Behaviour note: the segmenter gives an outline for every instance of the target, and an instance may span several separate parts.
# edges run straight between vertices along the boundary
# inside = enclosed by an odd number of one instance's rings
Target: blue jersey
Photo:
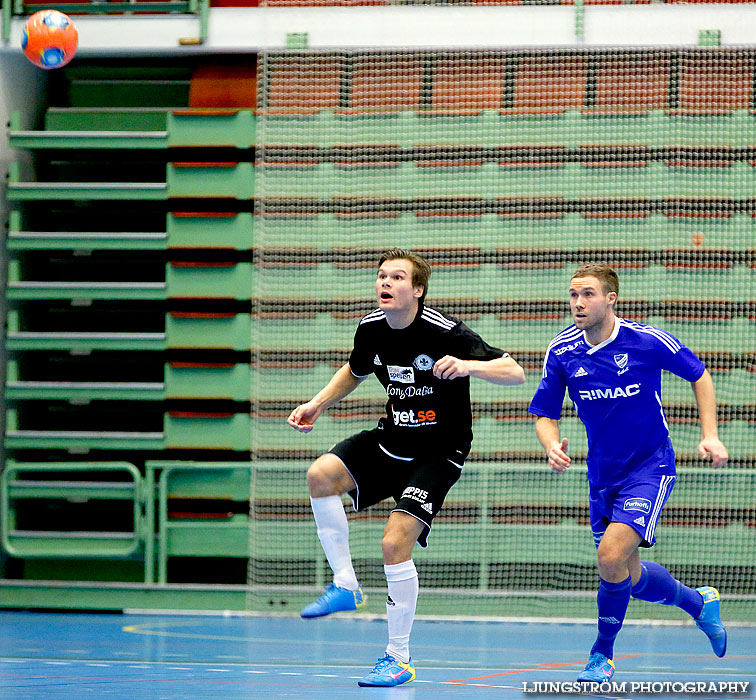
[[[541,382],[529,407],[531,414],[560,420],[565,389],[567,389],[578,416],[585,426],[588,440],[588,479],[591,484],[602,487],[620,484],[630,475],[661,474],[658,456],[665,453],[670,439],[661,397],[661,370],[667,370],[690,382],[696,382],[702,375],[706,367],[699,358],[669,333],[647,325],[616,318],[612,336],[598,345],[589,345],[583,331],[572,325],[557,335],[546,350]],[[666,467],[674,475],[674,464]]]

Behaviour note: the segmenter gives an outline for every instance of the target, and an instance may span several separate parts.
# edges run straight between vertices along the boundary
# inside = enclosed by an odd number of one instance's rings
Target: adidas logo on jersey
[[[379,366],[383,365],[382,364],[378,355],[376,354],[374,359],[373,361],[374,365]]]
[[[433,510],[433,508],[432,503],[425,503],[421,505],[422,509],[432,514]]]
[[[636,518],[633,522],[641,526],[645,526],[646,525],[644,516],[638,516],[640,517]]]
[[[586,370],[581,366],[576,372],[573,377],[578,377],[587,376],[588,374]]]

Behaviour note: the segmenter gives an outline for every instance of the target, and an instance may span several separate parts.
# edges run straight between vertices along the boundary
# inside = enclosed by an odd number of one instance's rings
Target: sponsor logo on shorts
[[[374,365],[379,366],[383,365],[382,364],[382,363],[378,355],[379,354],[376,354],[373,361]]]
[[[401,427],[413,427],[431,425],[437,424],[437,415],[435,410],[426,410],[415,412],[414,410],[400,411],[392,409],[394,424]]]
[[[651,502],[649,499],[641,498],[628,498],[623,505],[623,510],[628,511],[639,511],[648,514],[651,512]]]
[[[408,384],[414,383],[414,369],[411,367],[406,367],[391,365],[387,365],[388,376],[390,380]]]
[[[634,396],[640,393],[640,383],[627,385],[626,387],[613,387],[585,390],[579,390],[579,398],[585,400],[591,401],[592,400],[607,399],[626,398]]]
[[[392,397],[396,397],[400,399],[412,398],[418,396],[426,396],[431,395],[435,392],[432,386],[398,386],[391,384],[386,387],[387,396]]]
[[[632,521],[634,522],[634,523],[639,525],[645,527],[646,523],[645,522],[645,518],[644,516],[640,516]]]
[[[391,606],[395,606],[395,603],[390,596],[387,596],[387,605]]]
[[[432,369],[434,363],[431,357],[425,354],[420,354],[414,359],[413,364],[418,370],[426,371]]]
[[[425,504],[429,495],[427,491],[418,487],[408,486],[403,492],[401,498],[406,498],[417,502],[423,504]]]
[[[421,508],[431,514],[433,513],[433,507],[432,503],[429,502],[422,505]]]

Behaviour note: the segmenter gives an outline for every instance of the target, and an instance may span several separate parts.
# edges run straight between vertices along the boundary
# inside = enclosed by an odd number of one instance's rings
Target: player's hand
[[[469,376],[470,370],[467,362],[452,356],[446,355],[437,361],[434,365],[433,370],[433,374],[436,378],[443,379],[454,379]]]
[[[717,438],[703,438],[698,446],[699,455],[705,460],[711,460],[713,467],[718,468],[726,465],[729,457],[727,449],[721,441]]]
[[[311,402],[307,402],[296,407],[291,413],[287,419],[287,423],[292,427],[300,432],[305,433],[309,432],[313,429],[315,420],[318,418],[322,411],[319,407]]]
[[[554,443],[547,453],[549,465],[553,471],[560,473],[564,473],[571,464],[571,459],[566,452],[568,443],[568,439],[566,437],[561,440],[561,442]]]

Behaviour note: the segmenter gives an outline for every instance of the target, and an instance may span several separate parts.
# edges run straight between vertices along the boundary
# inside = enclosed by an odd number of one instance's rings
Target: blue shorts
[[[651,547],[655,542],[655,529],[662,510],[674,486],[676,477],[672,475],[653,476],[646,474],[619,485],[599,489],[591,486],[589,495],[591,528],[597,548],[610,522],[621,522],[635,530],[642,537],[641,547]]]

